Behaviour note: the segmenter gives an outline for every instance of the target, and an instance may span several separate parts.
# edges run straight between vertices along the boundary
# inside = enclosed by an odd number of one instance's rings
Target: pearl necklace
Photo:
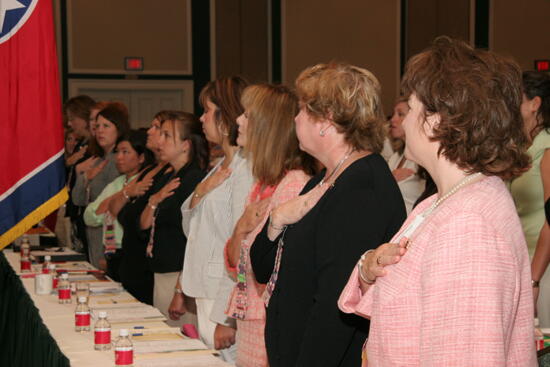
[[[342,165],[351,155],[355,150],[356,149],[353,149],[343,157],[337,164],[333,170],[328,177],[321,179],[321,180],[318,185],[321,187],[337,172]]]
[[[473,180],[481,175],[480,171],[477,173],[473,174],[465,177],[454,186],[444,195],[437,199],[429,208],[424,214],[426,216],[430,214],[434,210],[442,203],[447,199],[454,194],[461,188],[466,185]]]
[[[411,236],[416,230],[424,221],[437,207],[460,189],[481,175],[481,173],[479,172],[474,174],[466,176],[454,186],[445,194],[436,200],[427,210],[420,214],[415,217],[414,219],[401,234],[399,240],[404,237],[410,238]]]

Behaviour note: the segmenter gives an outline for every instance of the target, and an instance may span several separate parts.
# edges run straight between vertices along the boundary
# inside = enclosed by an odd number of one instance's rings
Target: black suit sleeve
[[[250,249],[250,255],[252,268],[257,282],[261,284],[266,284],[269,280],[273,270],[275,261],[278,243],[280,236],[279,236],[273,241],[269,240],[267,233],[269,223],[267,221],[261,232],[256,237]]]
[[[399,229],[405,217],[403,204],[397,200],[393,203],[382,203],[380,197],[389,197],[376,191],[360,188],[355,190],[342,190],[338,193],[341,197],[322,208],[322,213],[317,224],[314,262],[316,266],[316,290],[314,296],[314,305],[309,314],[296,366],[337,366],[341,364],[347,349],[359,328],[366,333],[368,322],[355,315],[345,315],[336,307],[339,296],[362,253],[390,240],[392,235]],[[320,349],[320,344],[327,347]]]

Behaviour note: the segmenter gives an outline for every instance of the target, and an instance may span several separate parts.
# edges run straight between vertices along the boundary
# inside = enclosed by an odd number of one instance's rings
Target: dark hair
[[[86,95],[80,95],[71,98],[64,103],[63,110],[66,119],[68,112],[77,117],[82,119],[88,123],[90,115],[90,111],[96,103],[90,96]]]
[[[107,120],[114,124],[117,129],[117,139],[124,135],[127,134],[130,129],[128,118],[128,111],[127,107],[123,104],[119,102],[111,102],[97,114],[98,117],[101,116]],[[101,147],[99,147],[99,156],[103,156],[105,153]]]
[[[444,37],[438,37],[428,49],[414,56],[408,61],[402,83],[402,88],[406,95],[414,94],[424,106],[424,116],[439,114],[440,122],[434,127],[431,139],[440,143],[439,153],[468,173],[479,172],[500,177],[504,179],[511,179],[520,175],[528,168],[530,159],[526,152],[528,141],[524,133],[520,109],[522,101],[521,78],[521,70],[515,62],[489,51],[474,49],[465,42]]]
[[[144,162],[140,166],[139,171],[146,167],[155,163],[155,157],[153,152],[146,147],[147,136],[146,132],[140,129],[138,130],[134,130],[132,129],[124,135],[120,137],[117,141],[117,146],[120,142],[127,141],[136,152],[139,155],[143,154],[144,158]]]
[[[533,71],[527,71],[522,74],[523,80],[523,91],[527,98],[530,100],[538,96],[541,100],[541,104],[537,112],[538,122],[537,124],[530,133],[532,134],[537,132],[541,129],[545,129],[548,131],[550,128],[550,75],[543,72]],[[532,139],[535,136],[531,136]]]
[[[160,123],[172,122],[172,127],[175,132],[176,128],[182,141],[187,139],[191,141],[191,146],[189,154],[189,163],[196,163],[201,169],[206,170],[209,162],[209,146],[202,129],[202,125],[197,117],[190,113],[179,111],[170,111],[168,118]],[[174,134],[174,139],[176,135]]]
[[[167,110],[163,110],[158,112],[154,115],[154,119],[156,119],[162,124],[165,120],[169,118],[170,114],[174,112],[175,111]]]
[[[224,125],[227,131],[229,142],[233,147],[237,145],[236,141],[238,134],[238,126],[236,122],[237,117],[241,115],[244,111],[240,101],[241,95],[248,83],[246,80],[239,76],[225,77],[209,82],[202,90],[200,94],[199,99],[201,106],[205,109],[207,100],[209,100],[218,108],[215,112],[215,116],[218,123]]]

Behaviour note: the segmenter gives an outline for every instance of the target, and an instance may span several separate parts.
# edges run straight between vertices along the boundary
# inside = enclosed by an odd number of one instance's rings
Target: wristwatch
[[[540,281],[536,280],[532,280],[532,287],[535,288],[539,288],[539,285]]]

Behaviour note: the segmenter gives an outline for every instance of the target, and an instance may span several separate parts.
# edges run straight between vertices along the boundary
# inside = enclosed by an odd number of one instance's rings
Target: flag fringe
[[[34,225],[47,216],[66,202],[68,198],[67,188],[63,186],[63,189],[51,198],[29,214],[6,232],[0,236],[0,250],[1,250],[23,234]]]

